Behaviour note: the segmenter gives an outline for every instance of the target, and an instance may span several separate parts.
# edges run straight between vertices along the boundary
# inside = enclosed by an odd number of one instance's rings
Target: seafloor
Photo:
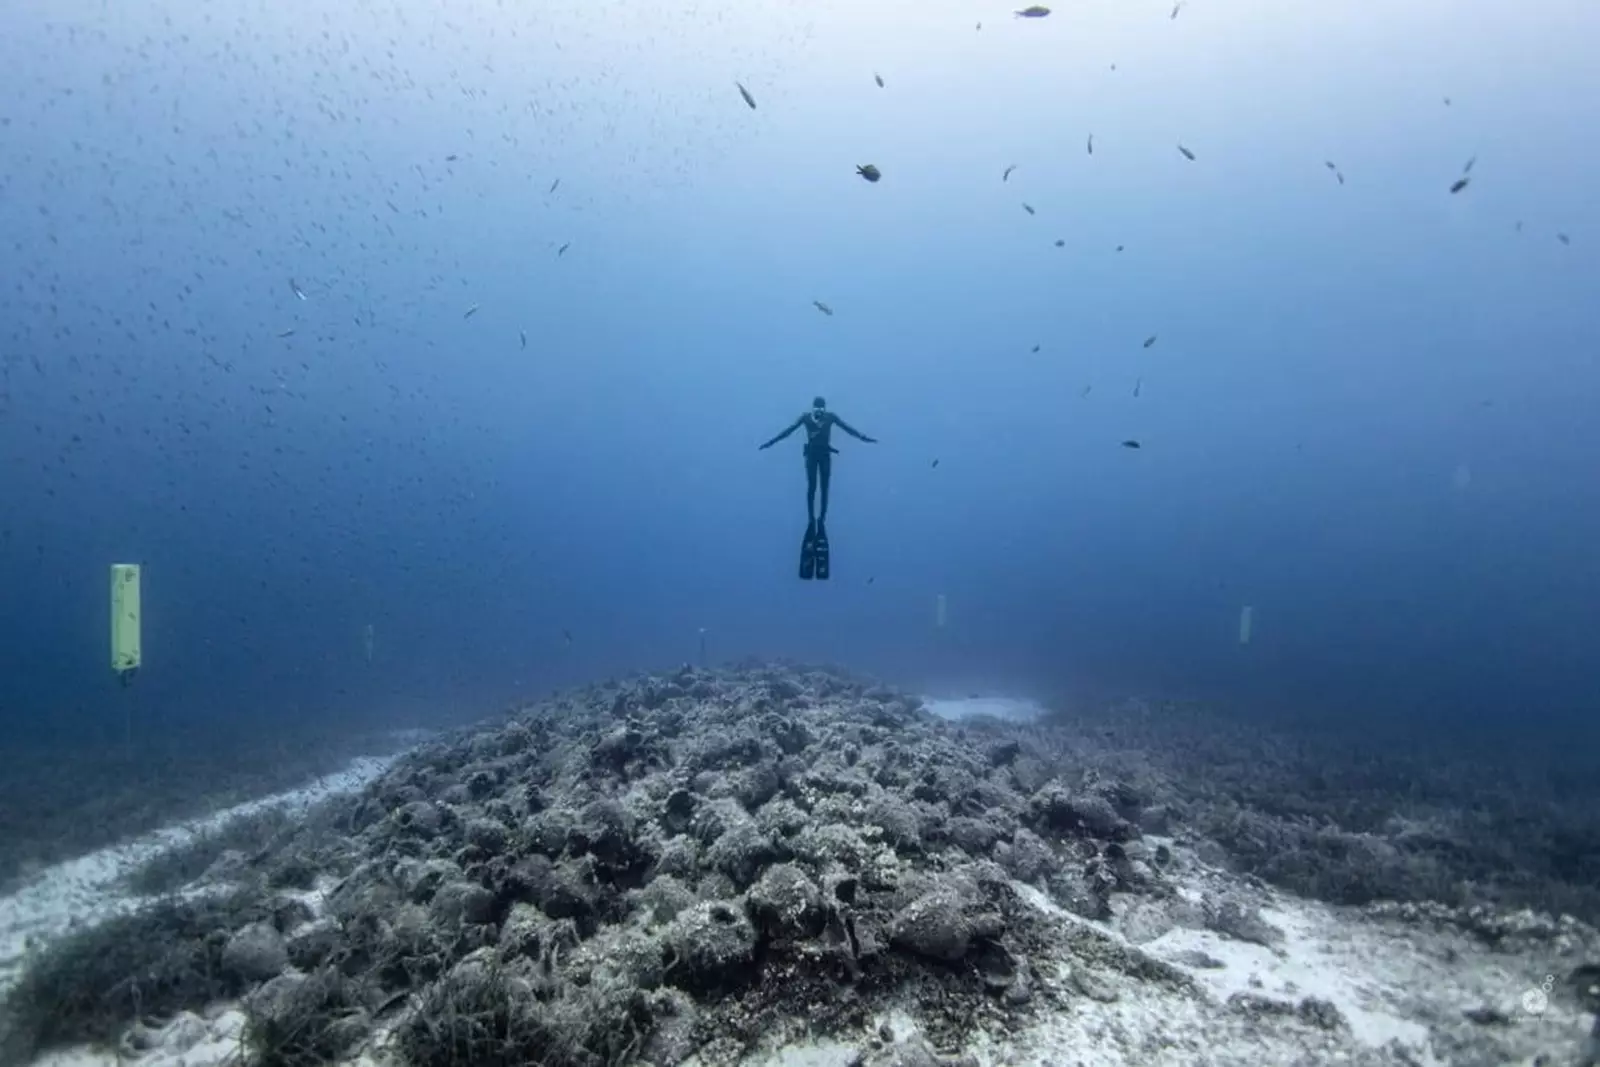
[[[0,904],[0,1064],[296,1067],[329,1063],[412,1065],[809,1064],[1293,1065],[1570,1064],[1594,1059],[1600,956],[1593,814],[1520,779],[1496,786],[1414,756],[1347,751],[1240,727],[1189,709],[1134,704],[1034,721],[941,718],[917,698],[838,671],[755,664],[734,670],[682,670],[589,688],[352,768],[283,804],[270,801],[44,869]]]

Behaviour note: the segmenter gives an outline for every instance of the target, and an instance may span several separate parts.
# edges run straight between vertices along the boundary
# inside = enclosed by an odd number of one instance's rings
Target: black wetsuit
[[[873,443],[874,439],[857,431],[832,412],[819,408],[814,408],[796,419],[794,423],[760,447],[764,449],[783,439],[802,427],[806,429],[807,437],[804,453],[807,482],[807,500],[808,518],[813,522],[826,519],[827,514],[831,471],[831,455],[838,450],[830,445],[831,428],[835,425],[847,433],[865,442]],[[819,482],[821,490],[821,506],[819,514],[815,503]]]

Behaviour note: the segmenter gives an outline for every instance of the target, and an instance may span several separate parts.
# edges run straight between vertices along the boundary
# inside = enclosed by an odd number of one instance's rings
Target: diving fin
[[[815,557],[816,529],[814,524],[808,524],[802,543],[799,571],[799,577],[803,580],[812,580],[815,572]]]
[[[828,580],[830,572],[830,547],[825,527],[820,521],[817,525],[812,554],[813,558],[814,575],[816,580]]]

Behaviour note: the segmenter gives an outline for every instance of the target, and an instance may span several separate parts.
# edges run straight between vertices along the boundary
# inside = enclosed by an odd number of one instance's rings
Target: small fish
[[[1450,97],[1444,97],[1443,102],[1445,106],[1452,106],[1452,101]]]
[[[1094,151],[1094,135],[1091,133],[1088,137],[1086,142],[1087,154],[1093,155]]]
[[[750,109],[756,109],[756,102],[750,92],[740,82],[735,82],[736,86],[741,96]]]
[[[279,332],[276,336],[280,339],[291,337],[297,332],[292,328]]]
[[[1031,352],[1036,354],[1040,351],[1041,347],[1038,343],[1032,346]]]
[[[467,308],[463,315],[463,319],[470,319],[479,309],[480,304],[474,303]]]
[[[1157,335],[1152,335],[1144,340],[1142,347],[1146,349],[1150,348],[1157,341]]]
[[[1196,157],[1194,153],[1186,147],[1179,143],[1178,149],[1183,156],[1190,161],[1194,161]]]
[[[1564,233],[1558,232],[1556,235],[1557,238],[1563,245],[1570,246],[1571,243],[1568,235]]]
[[[1035,215],[1036,213],[1035,209],[1030,204],[1024,203],[1020,206],[1030,215]]]
[[[1084,387],[1080,393],[1080,398],[1086,398],[1092,390],[1092,385],[1088,385]]]
[[[819,300],[813,300],[812,302],[815,308],[824,314],[831,317],[834,313],[832,308],[827,304]]]
[[[1140,396],[1142,387],[1142,377],[1136,380],[1136,383],[1132,394],[1134,398],[1138,398]]]
[[[522,350],[526,350],[527,344],[527,335],[525,330],[519,331],[520,349]]]
[[[881,75],[874,73],[874,79],[878,87],[883,88],[885,84]]]
[[[855,172],[864,179],[869,182],[875,183],[879,181],[881,177],[881,173],[875,165],[869,164],[865,165],[858,165]]]
[[[1010,174],[1016,169],[1016,164],[1008,165],[1004,170],[1002,174],[1002,180],[1003,182],[1008,180]]]
[[[450,154],[445,157],[445,162],[455,162],[458,160],[458,156],[455,154]]]
[[[1038,5],[1033,5],[1016,11],[1014,16],[1022,18],[1040,18],[1048,16],[1051,10],[1049,7]]]
[[[1464,176],[1455,181],[1449,188],[1450,194],[1457,194],[1466,188],[1470,183],[1470,179]]]
[[[560,185],[561,179],[558,177],[553,181],[548,190],[548,193],[554,193]]]
[[[307,296],[295,280],[291,278],[288,283],[291,290],[295,297],[302,301],[307,300]]]
[[[976,24],[975,31],[981,31],[982,27],[981,21]]]
[[[866,585],[872,585],[875,581],[875,576],[870,576],[866,581]]]
[[[1476,156],[1472,156],[1466,163],[1463,168],[1463,175],[1470,174],[1476,161]]]
[[[1184,5],[1181,1],[1173,6],[1170,16],[1169,15],[1170,20],[1175,20]]]
[[[1117,253],[1121,253],[1124,249],[1125,246],[1119,244],[1115,250]]]
[[[933,459],[931,464],[931,468],[935,469],[939,466],[940,460],[937,458]]]
[[[563,629],[562,632],[563,637],[566,644],[571,645],[574,639],[570,631],[571,630]]]
[[[1123,448],[1137,450],[1142,448],[1141,443],[1135,439],[1128,439],[1121,442]]]
[[[1054,241],[1054,246],[1058,248],[1064,247],[1065,244],[1064,239],[1059,239],[1059,238]]]
[[[558,249],[557,252],[558,257],[562,256],[569,247],[571,242],[563,243]]]
[[[1515,228],[1516,232],[1522,232],[1524,223],[1519,219],[1515,224]]]

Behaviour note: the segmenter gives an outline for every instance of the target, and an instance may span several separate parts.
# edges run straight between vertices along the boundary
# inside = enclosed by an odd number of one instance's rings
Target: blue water
[[[1587,721],[1600,694],[1600,366],[1600,202],[1594,194],[1600,15],[1590,3],[1349,5],[1255,0],[1061,3],[1047,19],[1016,19],[1002,3],[338,4],[9,0],[0,50],[0,715],[9,739],[120,739],[128,700],[145,723],[411,721],[476,713],[562,685],[689,660],[752,655],[835,661],[933,691],[980,689],[1077,700],[1131,694],[1201,699],[1277,715],[1526,727]],[[797,439],[757,452],[819,394],[878,445],[836,435],[829,583],[796,579],[805,489]],[[106,584],[111,562],[144,564],[145,668],[125,693],[107,668]],[[1254,606],[1252,642],[1237,639],[1241,606]]]

